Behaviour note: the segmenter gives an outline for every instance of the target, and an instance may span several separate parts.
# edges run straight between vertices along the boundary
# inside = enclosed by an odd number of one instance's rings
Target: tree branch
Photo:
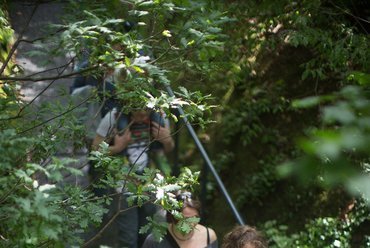
[[[19,116],[24,110],[26,108],[30,105],[40,96],[57,80],[55,79],[53,80],[42,90],[29,102],[20,109],[17,115]],[[73,57],[64,67],[62,71],[58,73],[59,77],[68,67],[68,65],[72,63],[74,59]]]
[[[81,70],[67,74],[57,76],[53,76],[41,78],[32,78],[28,76],[24,77],[0,77],[0,80],[3,81],[15,81],[13,82],[22,81],[30,81],[34,82],[51,80],[55,80],[59,79],[66,78],[80,74],[94,70],[100,67],[97,65],[92,67],[91,67]]]
[[[118,204],[117,208],[118,210],[105,225],[101,228],[97,234],[96,234],[86,242],[82,245],[82,247],[86,247],[98,238],[99,238],[102,233],[107,229],[118,216],[121,212],[120,210],[121,208],[121,202],[122,194],[120,194],[118,200]]]
[[[17,40],[13,45],[8,55],[1,68],[0,69],[0,75],[2,75],[5,69],[14,53],[20,43],[21,40],[29,25],[39,5],[37,2],[33,9],[30,16],[27,21]]]
[[[72,62],[68,62],[68,64],[66,64],[52,68],[44,70],[45,71],[40,71],[29,75],[26,77],[31,77],[36,75],[45,73],[50,71],[57,70],[57,71],[62,68],[71,63]],[[76,59],[76,55],[75,57],[74,55],[73,60]]]
[[[8,197],[18,186],[21,181],[21,178],[19,178],[16,184],[14,184],[12,188],[0,199],[0,204],[2,204]]]
[[[37,41],[39,41],[46,40],[47,38],[57,34],[60,32],[67,30],[67,28],[61,28],[59,29],[53,33],[47,34],[45,36],[41,37],[31,40],[24,39],[20,39],[19,42],[29,43],[32,44]]]
[[[138,205],[134,205],[130,207],[123,209],[121,209],[121,201],[122,195],[120,195],[118,201],[118,206],[117,211],[105,225],[101,228],[97,234],[96,234],[82,245],[82,247],[86,247],[94,241],[101,236],[101,235],[112,223],[118,216],[121,213],[130,209],[138,207]],[[152,202],[149,200],[144,203],[143,204],[143,205]]]

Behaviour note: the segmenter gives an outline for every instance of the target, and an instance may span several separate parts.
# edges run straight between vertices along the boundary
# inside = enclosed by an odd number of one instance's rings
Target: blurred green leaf
[[[307,108],[315,106],[319,104],[321,100],[321,98],[317,96],[313,96],[311,97],[307,97],[302,99],[296,100],[295,99],[292,103],[292,106],[295,108]]]
[[[350,179],[346,184],[347,189],[355,195],[357,195],[365,199],[369,207],[370,207],[370,175],[368,174],[362,174],[364,175],[359,175]]]
[[[370,84],[370,74],[358,71],[353,71],[355,72],[350,73],[348,77],[349,80],[353,80],[357,82],[359,85],[363,85],[365,86]]]
[[[353,111],[348,104],[343,102],[339,102],[334,106],[329,106],[324,109],[323,114],[323,121],[327,123],[338,122],[346,124],[349,123],[353,122],[355,120],[356,116],[353,112]]]

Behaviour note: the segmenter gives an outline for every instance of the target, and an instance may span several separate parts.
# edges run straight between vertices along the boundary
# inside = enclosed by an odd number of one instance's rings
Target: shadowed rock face
[[[21,39],[27,42],[21,42],[16,51],[16,61],[24,70],[24,75],[28,75],[45,71],[45,72],[37,75],[37,77],[50,77],[58,75],[58,70],[50,70],[50,69],[62,66],[68,63],[71,59],[66,56],[56,57],[51,57],[44,55],[31,56],[30,52],[46,50],[50,49],[55,44],[35,42],[30,41],[44,37],[48,34],[46,28],[48,24],[53,24],[60,23],[60,17],[63,13],[63,3],[50,3],[38,5],[33,13],[35,6],[33,1],[15,1],[9,1],[9,12],[11,25],[15,32],[17,39],[25,27],[26,29]],[[62,90],[67,90],[73,79],[61,79],[54,82],[49,81],[29,82],[21,82],[21,93],[24,94],[24,100],[30,101],[35,97],[51,83],[51,86],[46,89],[35,101],[34,106],[40,105],[43,101],[66,101],[60,92]],[[70,65],[65,68],[65,72],[70,72],[72,68]],[[32,17],[29,23],[28,22],[31,16]]]

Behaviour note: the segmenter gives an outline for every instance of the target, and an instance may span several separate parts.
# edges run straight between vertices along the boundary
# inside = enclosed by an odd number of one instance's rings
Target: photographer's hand
[[[120,152],[126,148],[131,140],[131,132],[128,126],[123,133],[119,133],[115,135],[114,140],[114,144],[111,146],[109,148],[111,152],[111,154],[115,154]]]
[[[159,124],[155,122],[151,122],[151,134],[153,138],[153,139],[157,140],[163,144],[165,153],[166,152],[170,152],[174,147],[174,142],[171,135],[169,128],[160,126]]]

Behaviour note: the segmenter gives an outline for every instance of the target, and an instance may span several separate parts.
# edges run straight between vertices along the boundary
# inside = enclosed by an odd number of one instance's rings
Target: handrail
[[[187,119],[183,110],[179,105],[177,108],[188,130],[200,152],[205,161],[207,165],[214,177],[219,187],[231,209],[235,217],[240,225],[244,225],[244,222],[227,191],[217,172],[208,156],[208,155],[199,139],[196,134],[193,128]],[[166,87],[167,93],[173,98],[174,94],[171,87],[167,83]]]

